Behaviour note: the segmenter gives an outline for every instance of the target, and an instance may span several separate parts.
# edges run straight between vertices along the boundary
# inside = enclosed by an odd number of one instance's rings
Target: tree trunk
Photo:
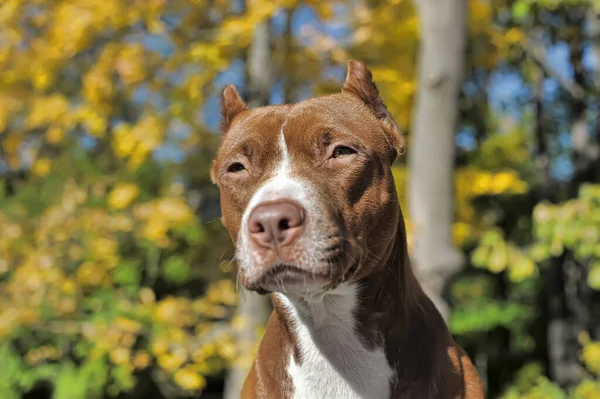
[[[454,136],[458,118],[459,96],[462,79],[466,40],[466,2],[462,0],[418,0],[416,4],[420,20],[421,32],[421,41],[419,67],[419,89],[411,134],[411,145],[409,155],[409,210],[415,246],[414,251],[415,270],[425,290],[447,321],[449,308],[442,296],[448,279],[461,268],[464,261],[463,256],[452,244],[452,232],[454,205],[453,192],[453,172],[455,151]]]
[[[238,361],[229,369],[225,384],[224,399],[239,399],[242,387],[252,363],[257,342],[261,337],[258,332],[265,326],[272,309],[268,296],[261,296],[253,292],[249,292],[240,287],[239,297],[236,318],[242,322],[235,327],[236,341],[240,354]],[[247,89],[245,96],[250,108],[268,105],[273,81],[269,24],[268,20],[256,27],[252,43],[249,49],[247,61]]]

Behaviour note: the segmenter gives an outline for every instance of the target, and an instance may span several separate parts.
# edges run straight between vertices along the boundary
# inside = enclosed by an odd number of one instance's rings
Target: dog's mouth
[[[273,292],[279,292],[286,293],[292,291],[308,291],[326,286],[331,280],[331,273],[323,271],[306,269],[293,264],[282,263],[277,263],[269,268],[259,277],[253,281],[246,280],[246,288],[260,293]]]
[[[243,267],[240,271],[240,280],[246,289],[263,294],[274,292],[285,293],[306,294],[330,290],[354,276],[357,267],[351,240],[344,238],[338,231],[325,237],[327,245],[321,248],[308,249],[304,248],[296,248],[296,252],[288,253],[273,253],[268,256],[255,256],[247,267]]]
[[[327,274],[307,270],[292,264],[285,264],[281,263],[274,266],[265,274],[264,279],[275,279],[279,278],[288,280],[301,279],[308,277],[315,279],[324,278],[328,278]]]

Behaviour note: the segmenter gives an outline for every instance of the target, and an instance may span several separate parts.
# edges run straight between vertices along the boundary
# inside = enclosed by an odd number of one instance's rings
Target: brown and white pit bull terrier
[[[220,186],[223,222],[237,246],[236,255],[239,265],[239,278],[246,289],[263,294],[270,293],[274,307],[256,360],[243,388],[241,398],[302,398],[306,399],[335,398],[477,399],[484,398],[481,382],[470,359],[453,340],[442,318],[413,275],[408,259],[405,228],[391,172],[391,164],[402,149],[403,140],[379,95],[370,72],[362,62],[350,61],[346,80],[341,93],[308,99],[297,104],[270,106],[249,110],[231,85],[222,94],[222,143],[212,170],[213,180]]]

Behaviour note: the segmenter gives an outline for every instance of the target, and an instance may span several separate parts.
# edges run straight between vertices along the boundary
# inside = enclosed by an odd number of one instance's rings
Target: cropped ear
[[[247,105],[244,102],[233,85],[228,85],[223,91],[221,97],[221,114],[222,118],[221,123],[221,131],[223,135],[228,131],[234,118],[240,113],[248,109]]]
[[[402,153],[404,149],[404,141],[397,126],[393,120],[379,94],[378,89],[372,78],[372,74],[364,62],[352,60],[348,61],[348,69],[346,79],[341,92],[350,94],[356,97],[369,107],[373,113],[384,125],[388,131],[388,139],[395,152],[393,159],[398,153]]]

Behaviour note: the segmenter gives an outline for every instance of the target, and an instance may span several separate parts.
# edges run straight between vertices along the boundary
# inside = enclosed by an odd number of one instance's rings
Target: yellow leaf
[[[506,249],[504,245],[496,245],[492,250],[488,264],[489,270],[494,273],[499,273],[505,270],[507,263],[507,253]]]
[[[167,234],[168,228],[167,221],[157,216],[153,216],[146,224],[143,230],[143,236],[147,239],[153,242],[161,247],[165,247],[168,245],[169,241]]]
[[[143,369],[149,366],[151,362],[151,359],[148,353],[142,351],[138,351],[135,355],[132,362],[134,366],[135,367],[139,369]]]
[[[169,346],[169,341],[162,337],[158,337],[160,338],[155,338],[151,343],[151,349],[152,353],[156,356],[164,355],[167,351]]]
[[[207,384],[204,378],[189,368],[182,368],[175,373],[174,378],[175,381],[178,385],[187,390],[198,390],[203,388]]]
[[[183,198],[179,197],[160,198],[157,203],[157,210],[160,215],[167,220],[176,223],[187,223],[194,219],[194,215],[193,214],[185,202]]]
[[[520,29],[514,28],[510,28],[505,34],[505,38],[507,42],[511,44],[515,44],[523,42],[524,38],[524,34],[523,33]]]
[[[587,344],[584,346],[583,351],[581,357],[587,368],[594,373],[600,375],[600,342],[595,341]]]
[[[115,323],[119,328],[121,331],[136,334],[134,333],[138,333],[142,328],[142,324],[137,321],[123,317],[118,317],[115,321]]]
[[[26,126],[31,129],[33,128],[42,127],[61,120],[69,112],[69,104],[67,99],[60,94],[55,94],[47,97],[39,97],[34,99],[31,105],[31,108],[26,120]]]
[[[185,354],[180,351],[175,351],[177,352],[163,354],[158,357],[158,365],[163,369],[168,372],[173,372],[183,365],[187,359]]]
[[[102,283],[106,275],[106,271],[98,265],[90,262],[86,262],[79,266],[76,273],[77,279],[79,283],[85,286],[100,286]]]
[[[132,183],[118,183],[114,189],[110,193],[108,197],[108,205],[113,209],[121,210],[127,207],[136,199],[140,192],[139,188],[136,184]]]
[[[130,350],[127,348],[122,347],[119,347],[115,348],[109,352],[109,357],[112,363],[117,364],[123,364],[129,361],[130,357]]]
[[[516,262],[510,264],[509,271],[509,276],[512,281],[516,282],[520,282],[534,275],[536,270],[535,265],[531,260],[526,257],[522,255],[518,255],[516,261]]]
[[[44,177],[48,175],[51,169],[51,160],[47,158],[40,158],[35,161],[32,167],[32,171],[34,175],[40,177]]]
[[[138,44],[135,44],[124,47],[119,54],[115,62],[115,69],[121,78],[121,80],[127,84],[134,84],[143,80],[146,75],[146,70],[144,62],[144,51],[142,46]]]
[[[57,144],[61,142],[62,142],[65,137],[65,132],[63,128],[58,126],[51,126],[46,133],[46,139],[48,143],[53,144]]]
[[[33,80],[34,86],[36,89],[43,90],[47,88],[50,84],[51,82],[51,76],[49,72],[45,70],[41,69],[34,74]]]

